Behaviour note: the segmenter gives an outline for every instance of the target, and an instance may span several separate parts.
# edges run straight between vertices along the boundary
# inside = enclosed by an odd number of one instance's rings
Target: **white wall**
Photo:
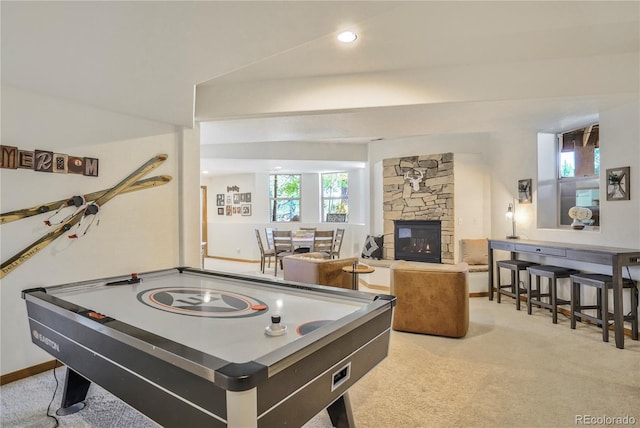
[[[491,230],[493,238],[503,238],[512,233],[512,222],[505,217],[508,205],[518,198],[517,185],[518,180],[532,178],[533,204],[517,204],[518,216],[517,235],[524,239],[535,239],[536,220],[535,215],[537,192],[537,130],[531,130],[514,130],[491,133],[490,140],[488,162],[488,167],[491,172],[491,190],[492,194],[491,211],[496,214],[491,217]]]
[[[611,245],[620,245],[625,247],[640,248],[640,101],[623,107],[601,112],[600,119],[600,138],[604,143],[600,150],[601,154],[601,174],[605,174],[608,168],[631,166],[630,201],[607,201],[605,197],[601,199],[601,206],[603,221],[601,228],[603,239],[597,241]],[[606,190],[601,193],[606,195]]]
[[[491,226],[491,215],[490,202],[491,198],[490,175],[483,155],[478,153],[454,153],[454,187],[455,191],[454,200],[455,208],[454,212],[455,218],[455,242],[459,243],[461,239],[478,238],[485,238],[490,236]],[[460,254],[459,247],[455,254],[458,261]]]
[[[200,183],[200,172],[199,168],[200,156],[200,147],[199,130],[182,128],[177,131],[179,159],[179,181],[178,196],[179,218],[179,255],[179,266],[201,267],[201,244],[202,240],[200,226],[201,222]]]
[[[320,178],[318,173],[303,173],[301,180],[302,195],[301,222],[289,223],[271,223],[269,217],[269,174],[264,173],[227,175],[217,176],[202,179],[202,184],[207,186],[208,214],[208,256],[247,260],[259,260],[260,254],[256,244],[255,229],[259,229],[263,239],[265,227],[296,230],[301,226],[323,229],[345,228],[346,232],[340,256],[350,256],[359,253],[367,233],[364,220],[367,213],[364,207],[368,205],[367,190],[368,186],[364,179],[364,170],[350,170],[349,175],[349,204],[350,214],[349,223],[322,223],[321,218],[320,195]],[[218,215],[218,208],[216,204],[216,194],[224,194],[226,203],[226,196],[235,192],[227,192],[227,186],[239,186],[239,193],[251,192],[252,216],[243,216],[239,214],[228,215]]]
[[[538,133],[537,161],[538,173],[535,182],[536,186],[532,181],[532,200],[535,192],[535,198],[537,205],[537,213],[541,213],[544,215],[536,215],[537,223],[537,228],[556,228],[558,223],[559,216],[557,215],[559,202],[557,185],[558,167],[556,160],[556,156],[558,151],[558,139],[557,134],[551,133]],[[553,160],[548,162],[540,161],[546,159]]]
[[[0,286],[1,372],[5,374],[51,360],[51,356],[31,344],[25,306],[20,294],[22,289],[178,266],[180,259],[179,194],[181,188],[190,186],[181,184],[179,171],[187,164],[198,165],[197,156],[180,153],[181,135],[171,126],[95,109],[10,88],[3,87],[2,108],[3,116],[2,143],[26,150],[40,149],[98,158],[100,162],[99,177],[87,177],[71,174],[50,174],[21,169],[16,170],[0,169],[2,213],[111,187],[152,157],[161,153],[169,154],[167,161],[146,176],[165,174],[174,177],[168,184],[154,188],[117,196],[104,206],[99,215],[100,225],[94,224],[87,235],[77,240],[61,237],[3,278]],[[45,214],[2,225],[0,251],[3,262],[42,236],[47,231],[43,224]],[[195,224],[183,227],[198,230],[197,218]]]
[[[627,166],[631,166],[631,195],[629,201],[606,201],[606,197],[601,198],[601,228],[597,231],[563,229],[537,228],[537,200],[539,196],[537,189],[537,132],[533,130],[529,131],[516,131],[492,134],[490,163],[492,192],[493,196],[492,209],[496,212],[505,211],[507,205],[517,194],[517,180],[525,178],[533,178],[533,205],[519,205],[525,215],[518,224],[518,234],[521,238],[633,248],[640,248],[640,228],[639,224],[640,212],[640,152],[639,103],[635,102],[612,110],[602,111],[599,117],[601,146],[601,182],[607,168]],[[492,229],[494,237],[500,237],[509,233],[510,223],[503,218],[497,215],[492,217]]]

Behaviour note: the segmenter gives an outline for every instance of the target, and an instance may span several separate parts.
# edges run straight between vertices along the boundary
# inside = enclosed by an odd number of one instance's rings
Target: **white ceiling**
[[[638,98],[638,57],[640,49],[640,2],[582,1],[512,2],[416,1],[331,1],[21,2],[1,2],[2,83],[98,108],[182,126],[192,126],[194,120],[210,121],[217,131],[202,144],[272,143],[294,141],[362,144],[374,139],[457,132],[490,132],[511,127],[553,131],[581,125],[595,118],[600,110]],[[202,167],[229,172],[229,165],[269,169],[286,159],[271,159],[269,165],[256,163],[262,156],[259,150],[239,163],[206,154]],[[338,45],[334,36],[344,28],[354,29],[360,36],[354,45]],[[313,168],[306,159],[296,159],[295,165]]]

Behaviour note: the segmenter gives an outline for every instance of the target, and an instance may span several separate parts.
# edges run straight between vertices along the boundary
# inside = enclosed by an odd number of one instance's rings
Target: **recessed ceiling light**
[[[338,40],[344,43],[349,43],[354,42],[357,38],[357,34],[351,31],[344,31],[337,35]]]
[[[210,172],[208,170],[204,170],[200,172],[203,174],[207,174]]]

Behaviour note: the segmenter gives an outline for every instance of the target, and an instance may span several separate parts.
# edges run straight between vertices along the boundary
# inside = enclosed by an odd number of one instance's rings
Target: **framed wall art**
[[[243,204],[241,207],[241,212],[242,216],[251,216],[251,204]]]
[[[629,183],[630,185],[630,167],[620,167],[616,168],[611,168],[606,170],[606,181],[607,201],[626,200],[630,200]]]
[[[532,202],[532,179],[522,179],[518,181],[518,199],[519,203],[523,204]]]

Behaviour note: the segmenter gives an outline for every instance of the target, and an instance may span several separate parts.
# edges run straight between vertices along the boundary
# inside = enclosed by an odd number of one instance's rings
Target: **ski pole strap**
[[[46,220],[43,222],[48,226],[55,224],[60,224],[65,222],[78,212],[86,203],[84,196],[78,195],[79,196],[74,196],[66,201]],[[75,210],[71,213],[62,218],[58,219],[57,217],[60,215],[62,210],[71,207],[75,207]]]
[[[68,237],[72,239],[76,239],[85,235],[89,230],[89,229],[96,219],[99,212],[100,208],[96,202],[91,202],[85,207],[83,215],[78,224],[75,233]],[[95,225],[99,224],[99,219],[97,224]]]

